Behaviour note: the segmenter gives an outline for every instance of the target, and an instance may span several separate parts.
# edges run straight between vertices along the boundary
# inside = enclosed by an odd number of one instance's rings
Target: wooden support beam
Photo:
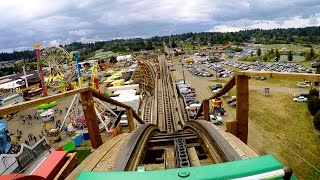
[[[248,77],[244,75],[237,75],[236,78],[236,119],[238,122],[238,138],[245,143],[247,143],[248,133],[248,118],[249,102],[248,97],[249,95]]]
[[[197,166],[201,166],[197,153],[195,147],[190,147],[192,148],[187,148],[187,150],[190,160],[192,167]]]
[[[131,108],[127,108],[129,109],[126,109],[126,113],[127,117],[129,130],[130,132],[134,130],[134,126],[133,115],[133,110]]]
[[[80,94],[81,96],[81,101],[84,113],[84,115],[86,122],[92,147],[95,149],[96,149],[102,144],[102,140],[100,134],[98,122],[94,107],[94,102],[92,94],[92,91],[85,91]]]
[[[238,122],[236,121],[227,121],[226,126],[226,131],[236,136],[237,138],[238,136]]]
[[[274,78],[292,80],[299,80],[304,81],[302,80],[316,82],[320,82],[320,74],[301,73],[291,73],[277,72],[259,71],[240,71],[235,73],[237,74],[235,75],[252,76],[263,77],[270,78]]]
[[[232,76],[226,84],[224,84],[224,85],[219,92],[216,93],[211,96],[212,97],[206,98],[209,100],[217,98],[223,95],[228,92],[234,87],[236,83],[235,76]]]
[[[221,96],[231,90],[235,85],[235,76],[234,76],[229,79],[229,80],[222,88],[219,92],[214,94],[210,97],[205,100],[208,100],[214,99]],[[203,103],[202,103],[194,119],[196,120],[197,119],[201,116],[203,109],[204,111],[203,107]]]
[[[200,117],[203,112],[203,102],[202,102],[200,107],[198,111],[197,112],[196,116],[195,116],[194,120],[195,120],[199,119],[197,118]]]
[[[133,117],[141,124],[144,124],[144,121],[138,116],[136,112],[132,110]],[[131,107],[131,109],[132,109],[132,108]]]
[[[209,104],[209,100],[205,99],[204,101],[203,99],[203,108],[204,120],[209,121],[210,121],[209,114],[210,109]]]
[[[51,101],[56,101],[60,99],[66,98],[66,97],[81,93],[82,92],[88,91],[90,88],[83,88],[79,89],[73,90],[63,93],[61,93],[50,96],[45,97],[37,99],[19,103],[14,105],[10,105],[3,107],[0,108],[0,116],[6,115],[20,111],[43,104],[53,102]]]
[[[165,168],[168,169],[172,169],[176,167],[176,163],[175,150],[176,149],[172,148],[167,147],[166,149],[165,147]]]

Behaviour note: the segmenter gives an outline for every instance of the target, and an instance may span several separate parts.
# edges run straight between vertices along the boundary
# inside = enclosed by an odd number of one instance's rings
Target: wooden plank
[[[236,121],[227,121],[226,124],[226,131],[236,136],[238,136],[238,122]]]
[[[195,147],[190,147],[192,148],[188,148],[187,150],[191,163],[192,166],[201,166],[197,153]]]
[[[52,96],[44,97],[37,99],[20,103],[19,103],[15,105],[11,105],[0,108],[0,116],[2,116],[6,115],[20,111],[34,107],[42,104],[49,103],[53,101],[57,101],[57,100],[65,98],[76,94],[84,92],[89,90],[91,88],[82,88],[80,89],[72,90],[67,92],[53,95]]]
[[[210,109],[209,104],[209,100],[205,99],[204,101],[203,99],[203,108],[204,120],[209,121],[210,121],[209,113]]]
[[[203,102],[202,102],[200,107],[198,111],[197,112],[196,116],[195,116],[194,120],[196,120],[202,115],[203,111]]]
[[[238,138],[245,143],[247,143],[248,133],[248,117],[249,103],[248,98],[249,94],[248,85],[248,77],[243,75],[237,75],[236,80],[236,119],[238,122]]]
[[[232,76],[226,84],[224,84],[224,85],[219,92],[216,93],[211,96],[212,97],[206,98],[209,100],[217,98],[223,95],[231,90],[235,85],[236,81],[235,78],[236,80],[235,76]]]
[[[120,141],[111,149],[110,150],[99,162],[92,171],[112,171],[112,169],[115,165],[115,164],[122,154],[123,153],[121,153],[124,148],[127,144],[130,137],[131,136],[126,136]]]
[[[175,149],[173,148],[165,148],[165,169],[172,169],[176,167]]]
[[[112,104],[126,109],[131,108],[131,107],[127,105],[117,101],[109,97],[107,97],[104,95],[95,90],[91,89],[92,93],[93,96],[99,99]]]
[[[70,173],[66,179],[67,180],[73,180],[77,178],[79,174],[83,171],[92,171],[104,156],[109,153],[112,148],[118,143],[123,140],[123,139],[129,135],[128,133],[123,133],[116,137],[109,140],[97,149],[85,159],[84,158],[83,162],[79,165]]]
[[[130,108],[129,108],[125,110],[127,111],[126,112],[128,124],[129,130],[130,132],[134,130],[134,126],[133,115],[133,110]]]
[[[316,82],[320,82],[320,74],[301,73],[290,73],[278,72],[260,71],[240,71],[235,73],[237,74],[235,75],[253,76],[263,77],[270,78],[275,78],[291,80],[301,80]]]
[[[92,91],[86,91],[81,93],[81,101],[84,113],[85,121],[86,121],[86,125],[88,129],[90,139],[92,147],[95,149],[99,147],[102,143],[101,135],[100,134],[98,122],[94,107],[94,102],[92,94]]]

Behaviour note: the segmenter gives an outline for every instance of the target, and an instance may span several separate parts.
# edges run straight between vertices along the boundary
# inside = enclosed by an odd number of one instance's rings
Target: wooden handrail
[[[131,109],[132,109],[132,107],[117,101],[109,97],[107,97],[95,90],[91,89],[90,89],[92,92],[93,96],[99,99],[112,104],[126,109],[126,110]],[[135,119],[141,124],[144,124],[144,121],[142,121],[135,111],[132,110],[132,114]]]
[[[33,107],[43,104],[48,103],[61,99],[77,94],[90,90],[90,88],[80,88],[82,89],[77,89],[69,91],[64,93],[56,94],[51,96],[43,97],[38,99],[22,102],[14,105],[10,105],[3,107],[0,108],[0,116],[2,116],[17,112],[23,110]]]
[[[218,92],[214,94],[210,97],[205,100],[209,100],[217,98],[223,95],[228,92],[234,87],[236,83],[236,79],[234,75],[227,81],[229,82],[226,82],[219,92]]]
[[[235,85],[236,79],[235,81],[235,76],[232,76],[229,80],[222,88],[220,91],[214,94],[208,98],[207,98],[202,101],[209,101],[209,100],[217,98],[221,96],[231,90]],[[200,117],[203,111],[203,102],[202,102],[200,107],[198,111],[196,117],[195,115],[195,120],[199,118],[197,117]]]
[[[95,90],[91,89],[90,89],[92,92],[93,96],[99,99],[112,104],[126,109],[131,108],[131,107],[127,105],[117,101],[109,97],[107,97],[99,92]]]
[[[302,73],[290,73],[278,72],[260,71],[239,71],[234,73],[237,75],[254,76],[270,78],[275,78],[291,80],[302,80],[316,82],[320,82],[320,74]]]

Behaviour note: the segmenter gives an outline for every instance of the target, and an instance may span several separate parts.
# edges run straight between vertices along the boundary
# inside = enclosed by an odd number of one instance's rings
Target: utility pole
[[[217,69],[215,69],[216,75],[216,79],[218,82],[218,76],[217,65],[217,61],[216,64],[215,62],[216,66],[215,68]]]
[[[184,67],[183,63],[181,63],[182,68],[183,78],[183,79],[185,85],[185,80]]]
[[[22,69],[23,67],[23,72],[26,85],[26,88],[28,88],[28,83],[26,75],[25,66],[24,64],[23,66]]]

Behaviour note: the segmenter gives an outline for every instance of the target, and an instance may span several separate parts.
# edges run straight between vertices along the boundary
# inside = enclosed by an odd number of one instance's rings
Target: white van
[[[199,109],[201,105],[202,104],[191,104],[191,105],[186,107],[186,109],[187,109],[189,113],[189,117],[191,117],[191,118],[195,116],[197,113],[197,112]]]
[[[54,110],[53,109],[49,109],[45,111],[40,114],[40,115],[44,122],[52,121],[54,118]]]

